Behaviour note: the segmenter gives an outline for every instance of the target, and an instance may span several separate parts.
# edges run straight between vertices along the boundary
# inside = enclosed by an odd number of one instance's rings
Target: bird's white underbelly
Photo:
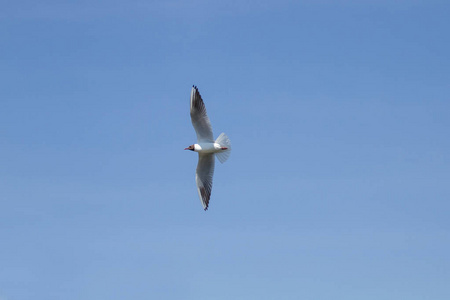
[[[215,153],[221,151],[221,147],[219,144],[215,143],[198,143],[200,144],[195,144],[195,148],[194,150],[195,152],[206,153]]]

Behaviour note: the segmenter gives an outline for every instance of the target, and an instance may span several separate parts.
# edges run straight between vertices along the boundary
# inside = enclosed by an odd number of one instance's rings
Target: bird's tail
[[[214,143],[216,143],[220,144],[222,147],[226,147],[227,149],[220,152],[215,153],[218,159],[221,163],[223,163],[229,158],[231,151],[231,143],[228,137],[225,133],[221,133]]]

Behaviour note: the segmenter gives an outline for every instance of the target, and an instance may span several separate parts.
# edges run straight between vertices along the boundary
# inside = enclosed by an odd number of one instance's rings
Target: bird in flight
[[[197,143],[183,149],[198,152],[198,163],[196,171],[196,183],[199,196],[205,212],[208,208],[212,187],[215,162],[215,157],[217,157],[220,162],[223,163],[228,159],[231,151],[231,143],[228,137],[225,133],[221,133],[215,141],[213,138],[212,126],[207,115],[206,108],[197,87],[193,86],[191,91],[190,104],[190,114],[192,123],[197,135]]]

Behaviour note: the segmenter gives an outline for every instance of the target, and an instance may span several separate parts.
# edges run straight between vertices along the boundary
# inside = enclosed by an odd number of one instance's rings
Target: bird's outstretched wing
[[[212,188],[213,178],[215,163],[215,158],[213,153],[203,154],[199,154],[199,159],[196,171],[196,181],[199,197],[202,203],[204,210],[208,209],[211,193]]]
[[[191,93],[190,106],[190,114],[192,123],[197,135],[198,142],[214,142],[212,128],[210,121],[207,115],[206,108],[197,87],[193,86]]]

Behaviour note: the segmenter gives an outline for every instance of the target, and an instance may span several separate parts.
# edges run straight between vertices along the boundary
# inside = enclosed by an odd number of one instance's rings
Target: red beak
[[[189,150],[189,148],[184,148],[184,150]]]

